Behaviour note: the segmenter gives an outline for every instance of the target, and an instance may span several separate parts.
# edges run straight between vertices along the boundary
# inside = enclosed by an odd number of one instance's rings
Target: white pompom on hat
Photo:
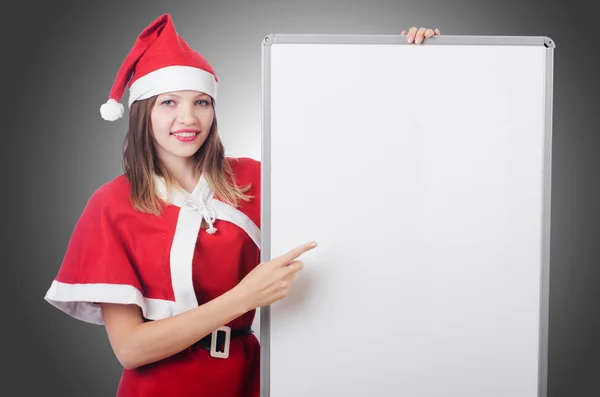
[[[124,113],[124,107],[120,102],[126,88],[129,87],[129,107],[137,100],[146,99],[163,93],[181,90],[193,90],[203,92],[211,96],[216,101],[218,82],[217,76],[211,66],[202,55],[190,48],[186,41],[177,34],[170,14],[163,14],[141,32],[118,72],[110,92],[108,101],[99,108],[103,120],[114,121],[122,117]]]

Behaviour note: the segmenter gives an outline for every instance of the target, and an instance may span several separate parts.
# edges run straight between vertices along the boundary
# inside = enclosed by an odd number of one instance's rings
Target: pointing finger
[[[318,243],[314,242],[304,244],[295,248],[288,252],[274,259],[281,265],[284,267],[304,253],[316,247]]]

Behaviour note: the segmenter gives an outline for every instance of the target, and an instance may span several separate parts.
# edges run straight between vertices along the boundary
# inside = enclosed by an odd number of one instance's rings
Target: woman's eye
[[[198,99],[197,104],[204,106],[210,105],[208,104],[210,103],[206,100],[199,100]]]
[[[166,100],[161,103],[164,105],[169,106],[174,103],[173,102],[172,100],[171,100]]]

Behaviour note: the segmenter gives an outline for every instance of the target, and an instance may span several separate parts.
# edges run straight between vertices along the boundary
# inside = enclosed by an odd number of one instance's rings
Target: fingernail
[[[313,242],[308,245],[313,248],[317,246],[317,243],[315,242]]]
[[[408,38],[408,42],[410,43],[412,42],[414,37],[413,35],[409,35]]]

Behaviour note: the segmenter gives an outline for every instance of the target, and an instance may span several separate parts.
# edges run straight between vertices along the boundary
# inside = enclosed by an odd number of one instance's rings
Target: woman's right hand
[[[295,276],[304,266],[303,262],[296,259],[306,252],[318,246],[315,242],[302,245],[293,249],[285,254],[265,262],[262,262],[243,278],[239,284],[234,289],[239,293],[248,311],[260,307],[266,306],[287,296],[290,290],[292,281]]]

